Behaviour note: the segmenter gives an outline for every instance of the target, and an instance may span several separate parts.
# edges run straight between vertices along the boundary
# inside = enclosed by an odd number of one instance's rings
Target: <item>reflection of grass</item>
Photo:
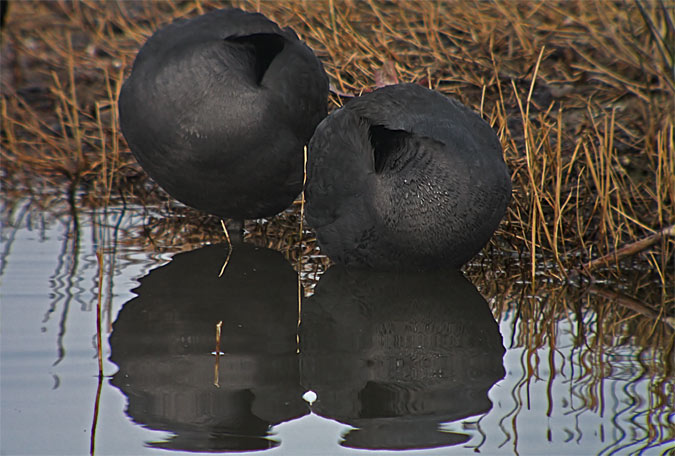
[[[588,413],[600,417],[612,417],[617,429],[623,431],[618,423],[631,421],[637,426],[631,435],[618,436],[614,434],[607,440],[608,448],[619,446],[632,447],[634,452],[675,439],[675,429],[672,425],[672,405],[675,398],[673,379],[675,375],[675,334],[669,325],[655,323],[653,318],[644,318],[632,309],[617,304],[618,297],[595,293],[592,288],[582,289],[566,286],[539,287],[536,296],[531,295],[529,283],[512,286],[505,291],[489,276],[477,274],[471,277],[484,295],[493,297],[492,307],[497,318],[511,320],[513,338],[504,342],[510,349],[523,348],[521,361],[522,373],[513,390],[514,409],[503,419],[504,433],[510,436],[509,428],[513,426],[512,432],[517,436],[516,422],[520,414],[530,407],[530,401],[542,402],[544,398],[540,396],[532,397],[529,392],[539,382],[546,382],[548,393],[547,416],[560,406],[560,400],[569,401],[569,413],[578,417]],[[610,408],[609,403],[616,407],[616,381],[624,383],[620,409]],[[553,383],[569,385],[568,396],[559,392],[556,397],[551,391]],[[637,385],[649,385],[643,393]],[[576,429],[580,436],[589,429]],[[510,316],[508,311],[516,313],[515,317]],[[658,293],[658,287],[653,287],[652,291]]]
[[[354,94],[374,88],[375,79],[393,71],[400,81],[415,81],[457,97],[481,113],[498,131],[513,177],[514,195],[508,214],[488,249],[467,270],[476,274],[489,264],[495,277],[530,284],[528,293],[541,295],[545,281],[584,283],[583,264],[610,253],[607,263],[585,273],[597,282],[609,281],[615,290],[638,299],[643,312],[621,305],[622,300],[589,294],[570,300],[557,296],[546,309],[528,298],[520,299],[522,321],[563,315],[562,308],[606,304],[605,333],[648,339],[672,354],[672,332],[653,321],[673,314],[673,237],[663,236],[650,248],[618,261],[611,254],[617,249],[675,224],[675,152],[673,50],[675,12],[666,2],[623,3],[578,1],[557,3],[481,2],[470,3],[400,2],[235,2],[247,10],[259,10],[283,25],[292,26],[323,61],[335,91]],[[84,192],[83,201],[94,205],[118,197],[150,205],[164,204],[168,198],[147,181],[117,130],[116,95],[140,45],[160,25],[174,18],[198,14],[215,6],[210,2],[82,2],[13,2],[2,41],[2,177],[6,196],[67,186]],[[284,251],[292,262],[302,253],[308,278],[326,268],[328,260],[319,256],[310,230],[299,248],[297,206],[269,222],[248,221],[248,240]],[[154,249],[179,245],[185,248],[207,241],[222,240],[218,221],[181,207],[149,223],[141,232]],[[548,339],[539,327],[527,332]],[[333,96],[330,107],[340,104]]]

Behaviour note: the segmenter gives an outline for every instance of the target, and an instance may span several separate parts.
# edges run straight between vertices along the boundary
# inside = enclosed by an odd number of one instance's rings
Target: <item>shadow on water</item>
[[[502,363],[504,349],[498,327],[486,302],[473,285],[459,272],[406,274],[353,271],[334,265],[324,274],[313,295],[306,304],[301,331],[301,368],[303,383],[319,396],[313,407],[314,413],[357,427],[344,435],[342,445],[355,448],[380,449],[428,448],[455,445],[469,441],[470,435],[442,431],[439,427],[442,422],[453,421],[488,412],[492,407],[487,392],[505,373]]]
[[[195,451],[250,450],[269,448],[279,445],[269,436],[270,426],[308,414],[307,404],[303,400],[296,354],[297,311],[295,273],[278,252],[237,243],[224,275],[219,278],[218,274],[227,255],[226,246],[210,246],[175,256],[172,262],[153,271],[141,280],[136,292],[138,296],[125,304],[114,324],[110,340],[111,360],[120,367],[110,382],[128,397],[127,413],[134,421],[151,429],[169,431],[176,435],[166,441],[149,443],[154,447]],[[214,366],[215,328],[218,321],[223,321],[219,387],[214,386]]]
[[[197,451],[243,451],[270,448],[280,443],[270,437],[271,426],[309,414],[310,408],[301,396],[309,388],[320,396],[310,409],[317,414],[358,428],[345,435],[343,445],[358,448],[426,448],[461,444],[470,436],[440,430],[441,423],[485,413],[492,407],[486,393],[504,374],[502,359],[504,352],[498,328],[485,300],[460,273],[413,275],[351,273],[335,266],[326,273],[314,296],[304,302],[299,355],[296,336],[297,320],[296,275],[288,263],[275,251],[237,243],[222,278],[217,277],[228,250],[220,244],[176,255],[170,263],[150,272],[134,291],[138,296],[125,304],[112,327],[110,360],[120,367],[110,382],[128,397],[127,414],[133,421],[148,428],[174,433],[168,440],[148,443],[152,447]],[[215,326],[223,321],[218,387],[214,385]]]

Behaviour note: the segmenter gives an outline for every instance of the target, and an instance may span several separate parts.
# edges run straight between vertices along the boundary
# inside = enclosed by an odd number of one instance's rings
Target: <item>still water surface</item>
[[[297,276],[289,263],[275,251],[237,242],[222,278],[217,277],[228,252],[223,245],[204,246],[189,252],[156,254],[134,241],[137,228],[145,223],[147,211],[136,207],[75,215],[67,209],[39,211],[27,201],[3,211],[1,263],[1,398],[0,447],[2,454],[80,454],[121,455],[243,451],[273,455],[393,454],[401,455],[518,454],[560,455],[669,454],[673,449],[673,408],[654,405],[654,375],[647,374],[646,357],[653,363],[654,355],[628,341],[596,351],[579,340],[579,330],[592,334],[598,317],[591,310],[568,314],[556,322],[553,342],[538,349],[518,345],[517,302],[496,310],[496,297],[484,294],[461,274],[406,275],[353,273],[334,266],[322,276],[312,296],[303,300],[301,329],[297,331]],[[96,349],[96,305],[99,289],[99,266],[96,255],[98,247],[106,247],[102,285],[104,380],[98,385]],[[222,354],[215,374],[215,324],[222,320]],[[311,389],[317,398],[311,405],[302,396]]]

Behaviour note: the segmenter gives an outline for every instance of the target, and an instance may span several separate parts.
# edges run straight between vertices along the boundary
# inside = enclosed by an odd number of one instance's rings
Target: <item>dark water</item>
[[[553,341],[538,348],[521,344],[524,325],[516,325],[517,302],[497,310],[497,297],[484,294],[461,274],[355,274],[334,266],[322,276],[311,297],[304,299],[299,332],[296,274],[289,263],[275,251],[237,242],[222,278],[218,276],[228,251],[222,245],[207,246],[183,253],[156,254],[139,242],[138,229],[147,220],[141,208],[112,208],[106,212],[74,213],[61,205],[44,212],[25,201],[4,212],[2,232],[1,295],[1,395],[0,448],[3,454],[88,454],[93,447],[96,454],[176,454],[191,452],[253,451],[273,455],[389,454],[393,448],[405,455],[505,454],[578,455],[668,454],[674,447],[673,381],[658,375],[662,357],[627,340],[598,350],[580,340],[580,332],[593,333],[600,317],[591,310],[567,314],[553,322]],[[99,266],[96,255],[98,247],[106,248],[102,285],[105,379],[98,383],[96,349],[96,306],[99,288]],[[222,320],[221,354],[215,374],[215,325]]]

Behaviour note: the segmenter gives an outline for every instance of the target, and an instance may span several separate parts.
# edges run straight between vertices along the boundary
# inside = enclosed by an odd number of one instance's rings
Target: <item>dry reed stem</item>
[[[298,255],[296,264],[297,276],[297,291],[298,307],[296,331],[296,340],[297,352],[300,353],[300,340],[299,329],[301,324],[302,308],[302,298],[304,294],[304,289],[302,281],[303,263],[303,255],[302,253]],[[302,191],[300,195],[299,231],[299,245],[302,252],[304,233],[304,217],[305,195],[305,188],[307,180],[307,169],[308,149],[306,144],[303,149],[303,174]]]
[[[608,254],[584,264],[582,269],[589,271],[601,265],[607,265],[611,259],[616,262],[624,257],[631,256],[646,249],[667,237],[671,237],[675,236],[675,225],[672,225],[651,235],[628,244]]]
[[[219,273],[218,277],[222,277],[223,274],[229,262],[233,249],[233,248],[227,227],[224,221],[221,218],[220,222],[223,232],[226,238],[228,249],[228,253]]]

